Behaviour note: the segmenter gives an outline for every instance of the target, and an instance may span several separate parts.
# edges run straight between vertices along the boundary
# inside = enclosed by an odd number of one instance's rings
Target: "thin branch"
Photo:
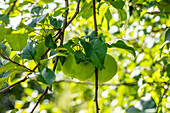
[[[72,22],[79,12],[79,8],[80,2],[82,0],[78,0],[77,5],[76,11],[72,18],[69,20],[66,26],[66,27]]]
[[[27,77],[25,77],[25,78],[11,85],[0,91],[0,93],[2,93],[6,91],[12,87],[16,86],[17,84],[21,84],[20,83],[25,81],[26,79],[27,81]]]
[[[148,14],[170,14],[170,12],[145,12]]]
[[[95,1],[96,0],[93,0],[93,9],[94,21],[95,31],[99,31],[97,29],[97,25],[96,14]]]
[[[95,68],[95,99],[94,100],[96,104],[96,113],[100,113],[99,112],[100,108],[99,110],[98,99],[98,70],[99,69]]]
[[[7,14],[9,16],[10,13],[12,12],[15,5],[17,1],[18,0],[15,0],[13,3],[12,7],[10,9]]]
[[[22,65],[14,61],[9,58],[6,57],[1,54],[2,58],[3,58],[13,63],[26,69],[30,71],[30,72],[34,72],[35,71],[30,69],[24,65]]]
[[[64,21],[62,30],[57,33],[57,34],[52,37],[54,37],[58,35],[57,39],[55,40],[56,42],[59,38],[60,36],[61,43],[60,41],[60,46],[63,45],[64,34],[64,30],[65,30],[67,24],[67,20],[68,10],[66,10],[65,13],[65,20]],[[45,90],[36,103],[34,107],[31,112],[32,113],[33,113],[35,109],[42,99],[48,92],[48,89],[51,87],[47,86]],[[58,61],[58,57],[59,59],[58,55],[55,60],[54,67],[53,66],[53,71],[55,71]],[[41,58],[42,60],[47,54],[49,50],[50,52],[50,47]],[[65,0],[66,7],[69,7],[68,2],[68,0]],[[37,69],[35,68],[39,66],[37,66],[33,69]],[[37,64],[40,65],[40,63]]]
[[[42,94],[38,99],[35,106],[34,107],[30,113],[33,113],[35,109],[42,99],[48,92],[49,87],[47,86],[45,90]]]
[[[95,66],[95,99],[94,100],[96,104],[96,113],[99,113],[99,109],[100,111],[98,104],[98,70]],[[94,23],[95,31],[99,31],[97,29],[97,25],[96,14],[95,1],[96,0],[93,0],[93,9]]]

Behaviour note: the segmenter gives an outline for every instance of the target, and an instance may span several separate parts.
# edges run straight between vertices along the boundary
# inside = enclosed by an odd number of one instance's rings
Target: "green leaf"
[[[37,23],[42,21],[47,15],[48,14],[45,14],[37,18],[33,18],[31,22],[31,23],[28,24],[29,27],[36,27],[36,25]]]
[[[90,18],[93,14],[93,10],[94,9],[91,8],[87,9],[87,10],[83,12],[82,17],[86,19]]]
[[[28,72],[28,70],[23,67],[17,65],[11,62],[9,62],[7,63],[1,67],[0,68],[0,73],[6,72],[10,70],[11,71],[15,71],[16,70],[20,72]]]
[[[0,16],[0,20],[4,22],[6,24],[8,24],[10,20],[9,21],[9,16],[6,14],[1,14]]]
[[[65,10],[68,10],[68,7],[60,7],[56,9],[54,13],[54,17],[58,16],[65,12]]]
[[[115,1],[109,0],[110,4],[115,8],[118,9],[122,9],[123,8],[125,3],[123,2],[125,1],[119,0]]]
[[[166,69],[167,75],[170,79],[170,64],[168,64]]]
[[[108,8],[105,14],[105,17],[107,21],[107,30],[111,29],[110,28],[109,23],[112,18],[112,16],[110,12],[109,8]]]
[[[38,6],[37,7],[33,7],[31,10],[31,14],[41,15],[39,14],[42,13],[44,9],[42,7]]]
[[[86,57],[90,59],[94,66],[98,68],[99,69],[104,69],[104,66],[103,66],[106,55],[107,50],[107,46],[101,39],[97,38],[98,39],[94,39],[89,42],[84,41],[86,40],[81,40],[81,43],[85,50],[86,56]]]
[[[53,27],[57,29],[61,28],[63,21],[61,20],[56,20],[58,19],[51,17],[53,16],[49,16],[50,23]]]
[[[127,17],[127,14],[125,10],[123,8],[122,10],[118,10],[118,14],[119,14],[120,21],[126,21]]]
[[[152,97],[151,97],[145,96],[147,97],[143,97],[135,106],[130,106],[127,110],[126,108],[126,113],[155,113],[156,111],[156,104]]]
[[[117,42],[110,45],[108,43],[108,46],[109,48],[114,47],[120,48],[126,50],[131,53],[135,58],[136,56],[135,50],[131,47],[127,46],[122,40],[118,40]]]
[[[6,81],[8,78],[13,76],[20,72],[21,71],[15,70],[11,71],[9,71],[3,74],[4,75],[0,77],[0,83]]]
[[[26,34],[12,34],[10,35],[6,35],[5,37],[11,48],[15,51],[22,51],[25,46],[27,45],[27,41],[28,35]]]
[[[36,53],[35,60],[38,61],[40,60],[42,55],[44,54],[47,49],[46,45],[45,47],[45,42],[43,41],[39,43],[36,47]]]
[[[5,28],[2,26],[0,26],[0,32],[1,30],[0,35],[0,43],[5,37],[5,36],[11,33],[11,29],[7,28]]]
[[[169,27],[165,34],[165,42],[169,41],[170,43],[170,29]],[[168,42],[167,47],[169,50],[169,44]]]
[[[46,37],[45,42],[46,47],[54,49],[58,47],[57,46],[55,42],[54,42],[51,34],[50,34]]]
[[[81,37],[81,39],[89,39],[90,40],[97,39],[97,33],[98,35],[97,31],[92,31],[89,35]]]
[[[41,73],[42,74],[38,74],[37,77],[38,81],[42,82],[43,83],[49,85],[53,85],[51,84],[55,81],[55,77],[56,77],[54,72],[50,69],[46,67],[45,67]]]
[[[35,42],[34,42],[31,40],[30,39],[27,43],[26,47],[23,49],[22,57],[25,59],[32,60],[35,58],[36,53]]]

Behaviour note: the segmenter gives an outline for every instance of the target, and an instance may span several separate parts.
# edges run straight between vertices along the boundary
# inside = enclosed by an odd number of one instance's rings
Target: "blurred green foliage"
[[[13,5],[15,0],[0,0],[0,14],[0,61],[0,88],[1,90],[19,81],[30,73],[30,70],[24,68],[12,63],[6,59],[3,58],[2,55],[20,64],[25,65],[32,70],[41,61],[40,67],[35,70],[37,72],[47,68],[52,74],[52,79],[46,81],[42,80],[49,77],[46,73],[41,80],[37,79],[34,74],[29,75],[29,78],[24,82],[0,94],[0,113],[16,113],[29,113],[44,90],[47,84],[50,85],[54,81],[52,88],[42,100],[37,108],[36,107],[35,113],[95,113],[94,92],[94,85],[89,84],[89,82],[82,82],[64,75],[61,71],[62,57],[66,55],[60,52],[71,46],[72,42],[67,43],[71,39],[76,39],[75,37],[81,37],[88,36],[94,29],[92,7],[93,5],[91,0],[82,0],[80,3],[80,11],[77,16],[67,28],[65,32],[64,41],[67,45],[64,45],[63,48],[58,48],[60,42],[54,43],[55,37],[51,38],[61,29],[65,12],[68,8],[64,6],[64,1],[52,0],[40,0],[36,1],[32,0],[17,0],[12,11],[9,11]],[[115,77],[106,83],[99,85],[99,101],[100,113],[133,113],[147,113],[147,109],[153,108],[152,113],[168,113],[170,110],[170,93],[169,88],[170,82],[170,51],[169,47],[170,41],[170,10],[170,2],[167,0],[132,0],[128,1],[122,0],[98,0],[96,3],[97,19],[98,33],[108,45],[116,47],[117,48],[108,48],[107,53],[111,54],[116,59],[118,66],[118,71]],[[68,21],[70,20],[76,11],[77,0],[69,0],[69,5]],[[55,56],[48,54],[45,58],[45,60],[41,60],[41,57],[48,47],[52,48],[51,53],[53,52]],[[61,56],[60,60],[54,75],[52,70],[56,56]],[[147,97],[149,94],[149,100],[144,99],[141,97]],[[70,47],[68,51],[73,51]],[[49,42],[46,37],[50,38]]]

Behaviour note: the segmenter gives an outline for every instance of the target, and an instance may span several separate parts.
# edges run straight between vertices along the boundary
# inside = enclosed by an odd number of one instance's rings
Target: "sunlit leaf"
[[[117,42],[107,46],[109,47],[112,48],[110,47],[115,47],[126,50],[131,53],[135,58],[136,56],[135,50],[131,47],[127,46],[122,40],[118,40]]]
[[[26,34],[12,34],[10,35],[6,35],[5,37],[11,47],[14,51],[22,51],[25,46],[27,45],[27,41],[28,35]]]
[[[41,22],[47,15],[48,14],[45,14],[37,18],[33,18],[31,22],[31,23],[28,24],[29,27],[35,27],[37,23]]]

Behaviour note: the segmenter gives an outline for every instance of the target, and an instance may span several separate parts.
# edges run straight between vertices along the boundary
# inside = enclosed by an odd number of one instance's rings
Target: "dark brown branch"
[[[42,99],[48,92],[49,87],[47,86],[45,90],[42,94],[38,99],[35,106],[34,107],[30,113],[33,113],[35,109]]]
[[[96,104],[96,113],[99,113],[99,109],[100,111],[98,104],[98,70],[99,69],[95,68],[95,99],[94,100]]]
[[[97,25],[96,14],[95,1],[96,0],[93,0],[93,9],[94,21],[95,31],[99,31],[97,29]]]
[[[17,1],[18,0],[15,0],[13,3],[12,7],[10,9],[7,14],[9,16],[10,13],[12,12]]]
[[[79,12],[79,8],[80,2],[82,0],[78,0],[77,5],[76,11],[72,18],[69,20],[66,26],[66,27],[72,22]]]
[[[148,14],[170,14],[170,12],[162,12],[164,13],[160,12],[145,12]]]
[[[12,87],[16,86],[17,84],[21,84],[20,83],[25,81],[26,79],[27,81],[27,77],[25,77],[25,78],[11,85],[0,91],[0,93],[2,93],[6,91]]]
[[[6,57],[1,54],[2,58],[3,58],[13,63],[26,69],[30,71],[31,72],[35,71],[30,69],[24,65],[22,65],[14,61],[9,58]]]
[[[61,43],[60,41],[60,46],[63,45],[64,36],[64,32],[67,24],[67,20],[68,10],[66,10],[65,13],[65,20],[64,21],[62,30],[57,33],[57,34],[52,37],[54,37],[58,35],[58,36],[55,41],[56,42],[60,37]],[[47,86],[45,90],[36,103],[36,104],[32,110],[31,113],[33,113],[33,112],[42,99],[47,93],[49,88],[51,87]],[[58,55],[55,60],[54,67],[53,66],[53,71],[55,71],[58,61],[58,57],[59,59]],[[44,54],[41,58],[42,60],[47,54],[49,50],[50,52],[50,47]],[[69,7],[68,2],[68,0],[65,0],[66,7]],[[37,64],[39,65],[34,68],[35,69],[41,64],[39,63]]]

